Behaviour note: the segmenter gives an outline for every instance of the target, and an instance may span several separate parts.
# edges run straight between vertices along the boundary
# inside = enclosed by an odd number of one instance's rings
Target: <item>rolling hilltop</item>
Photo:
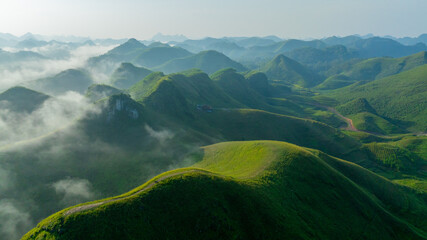
[[[407,189],[393,184],[385,179],[356,165],[327,155],[316,150],[302,148],[288,143],[267,141],[221,143],[203,148],[199,161],[192,167],[167,172],[155,177],[143,185],[123,195],[80,205],[63,210],[42,221],[38,226],[25,235],[22,239],[81,239],[89,237],[96,239],[138,238],[217,239],[271,239],[296,238],[300,239],[329,238],[403,239],[401,238],[420,239],[426,238],[426,198]],[[400,211],[402,204],[406,206],[404,211]]]

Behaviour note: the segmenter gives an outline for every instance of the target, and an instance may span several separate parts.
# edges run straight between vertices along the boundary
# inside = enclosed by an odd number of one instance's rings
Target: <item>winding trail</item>
[[[347,127],[344,129],[346,130],[358,132],[360,132],[360,130],[359,130],[354,126],[353,121],[352,119],[346,117],[341,114],[334,108],[326,106],[321,106],[327,109],[329,111],[335,114],[342,119],[347,123]]]
[[[180,172],[171,173],[170,175],[163,176],[159,178],[154,180],[149,184],[143,188],[136,192],[130,195],[118,198],[111,199],[100,202],[85,205],[73,208],[63,213],[63,216],[67,216],[74,213],[83,211],[91,209],[107,203],[118,201],[127,198],[131,197],[149,189],[153,187],[161,181],[175,176],[187,173],[195,172],[206,173],[210,173],[205,171],[196,169],[191,169],[186,171]]]

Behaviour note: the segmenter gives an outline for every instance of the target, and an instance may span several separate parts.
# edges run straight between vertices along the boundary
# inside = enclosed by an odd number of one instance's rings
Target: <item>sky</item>
[[[124,38],[135,37],[139,39],[148,39],[157,33],[170,34],[182,34],[191,38],[234,36],[261,36],[274,35],[284,38],[318,38],[335,35],[341,36],[372,33],[379,36],[390,35],[398,37],[407,36],[416,36],[427,32],[427,0],[0,0],[0,32],[8,32],[19,36],[29,32],[45,35],[71,35],[98,38]]]

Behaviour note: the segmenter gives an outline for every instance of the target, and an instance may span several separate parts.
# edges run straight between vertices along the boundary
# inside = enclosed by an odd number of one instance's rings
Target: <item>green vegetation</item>
[[[0,193],[16,201],[12,205],[30,217],[28,222],[35,222],[54,212],[60,211],[40,223],[23,239],[157,239],[161,238],[212,239],[379,239],[427,239],[427,137],[426,52],[398,59],[386,57],[363,60],[363,54],[379,55],[384,49],[375,49],[382,39],[367,40],[356,37],[336,38],[323,41],[275,40],[235,38],[191,40],[171,45],[156,42],[146,46],[134,38],[101,56],[90,59],[87,66],[110,76],[111,83],[118,88],[93,82],[85,70],[71,70],[30,83],[49,93],[60,94],[70,90],[81,92],[89,85],[85,95],[95,104],[93,110],[85,103],[84,113],[68,125],[47,134],[5,146],[0,151]],[[25,88],[13,88],[0,94],[1,107],[6,106],[30,113],[50,97]],[[84,185],[84,191],[72,196],[54,187],[66,181]],[[400,49],[390,55],[414,51],[414,46],[396,46]],[[229,58],[244,59],[245,66]],[[356,128],[345,128],[351,119]],[[105,199],[86,204],[79,203],[101,198]],[[109,199],[133,188],[130,192]],[[396,43],[386,42],[388,47]]]
[[[283,83],[305,87],[311,87],[317,85],[322,81],[321,77],[299,63],[283,55],[279,55],[270,62],[264,66],[261,70],[263,72],[269,77],[270,81],[277,81]]]
[[[126,89],[130,87],[150,74],[151,72],[150,70],[143,68],[137,67],[130,63],[122,63],[119,68],[116,69],[113,73],[110,79],[111,84],[120,89]]]
[[[167,73],[171,73],[178,72],[195,68],[200,69],[204,72],[211,74],[221,69],[228,68],[233,68],[239,71],[244,71],[247,69],[242,65],[232,60],[223,54],[216,51],[209,50],[211,51],[204,51],[194,55],[182,58],[171,60],[162,65],[155,68],[157,70],[163,71]]]
[[[427,64],[427,52],[423,52],[400,58],[387,58],[385,57],[368,59],[355,64],[348,69],[341,73],[330,77],[318,86],[315,88],[323,90],[335,89],[350,85],[359,81],[372,81],[376,79],[379,79],[393,75]]]
[[[181,58],[191,56],[192,54],[186,50],[178,47],[161,46],[159,47],[151,47],[144,50],[134,59],[131,61],[139,65],[150,68],[164,64],[169,61],[173,59]]]
[[[381,163],[397,170],[405,169],[410,168],[417,164],[418,166],[421,160],[416,154],[412,153],[406,149],[387,143],[371,143],[363,145],[369,152],[373,154],[373,159],[377,160],[382,162]]]
[[[40,107],[49,97],[49,96],[42,93],[38,92],[22,87],[13,87],[0,94],[0,105],[2,109],[7,109],[14,112],[26,112],[28,113],[33,111]]]
[[[337,66],[339,66],[350,61],[358,55],[354,51],[348,50],[345,46],[341,45],[334,45],[329,47],[321,48],[308,47],[300,48],[296,49],[289,52],[285,53],[286,56],[299,62],[319,73],[322,74],[326,73]]]
[[[427,131],[427,122],[424,120],[427,119],[427,86],[425,83],[425,78],[427,75],[427,64],[419,67],[388,77],[364,84],[356,84],[327,94],[327,96],[334,98],[340,102],[345,103],[360,98],[365,98],[376,111],[378,115],[388,119],[393,124],[410,131]]]
[[[269,96],[271,95],[273,90],[271,85],[269,85],[268,78],[264,73],[256,71],[251,71],[245,75],[245,79],[246,78],[248,83],[251,88],[263,96]]]
[[[108,52],[107,55],[126,55],[134,53],[137,50],[148,48],[146,46],[137,40],[133,38],[132,38],[128,40],[128,41],[113,49]]]
[[[353,100],[337,107],[336,110],[340,112],[341,114],[346,115],[351,115],[360,113],[365,112],[369,113],[376,114],[376,112],[365,98],[360,98]]]
[[[353,123],[356,128],[356,129],[372,133],[381,134],[386,134],[401,133],[406,131],[403,129],[393,124],[389,121],[375,114],[368,112],[363,112],[359,113],[346,116],[352,119]]]
[[[317,238],[376,239],[380,238],[395,239],[421,239],[426,237],[426,195],[418,193],[394,184],[356,165],[331,157],[316,150],[306,149],[288,143],[265,141],[222,143],[206,147],[200,161],[192,168],[186,168],[165,173],[156,177],[132,191],[117,197],[80,205],[84,210],[76,210],[72,207],[59,212],[42,221],[38,226],[26,234],[22,239],[95,239],[140,238],[157,239],[161,238],[210,239],[281,239],[286,238],[310,239]]]
[[[30,88],[50,94],[55,95],[59,95],[64,93],[68,91],[73,91],[84,94],[87,89],[93,82],[93,81],[89,73],[84,70],[74,69],[71,69],[61,72],[55,76],[39,79],[28,83],[24,86],[28,86]]]
[[[95,102],[103,98],[109,97],[113,95],[115,95],[121,93],[121,90],[118,89],[108,85],[102,84],[94,84],[90,86],[89,87],[86,92],[86,97],[87,97],[93,102]]]
[[[237,73],[236,70],[228,68],[230,69],[224,69],[214,73],[211,77],[214,82],[221,87],[224,92],[246,106],[257,109],[266,109],[271,108],[265,102],[265,98],[256,91],[249,83],[247,79],[242,75]]]

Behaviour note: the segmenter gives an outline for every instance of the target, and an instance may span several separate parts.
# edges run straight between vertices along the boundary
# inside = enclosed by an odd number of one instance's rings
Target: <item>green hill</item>
[[[357,143],[330,126],[316,121],[292,117],[276,113],[286,112],[286,106],[282,108],[270,105],[265,97],[257,93],[250,85],[247,79],[232,69],[224,69],[212,75],[212,81],[206,74],[196,70],[177,74],[164,75],[160,73],[153,73],[130,88],[129,92],[132,97],[152,111],[163,114],[162,118],[187,126],[198,132],[206,134],[219,139],[236,140],[250,140],[265,139],[286,141],[308,147],[317,148],[334,155],[341,156],[358,147]],[[209,105],[213,111],[209,113],[198,110],[196,105]],[[263,110],[244,109],[249,107]]]
[[[340,102],[345,103],[360,98],[365,98],[376,111],[378,115],[382,116],[390,120],[394,124],[412,131],[427,131],[427,122],[424,120],[427,119],[427,86],[426,82],[427,72],[427,64],[419,67],[388,77],[370,82],[365,84],[361,83],[337,90],[327,95],[334,98]]]
[[[22,87],[14,87],[7,90],[0,94],[0,105],[2,109],[7,109],[14,112],[31,112],[35,110],[41,106],[46,100],[50,98],[48,95]]]
[[[155,47],[149,48],[143,51],[137,56],[131,62],[144,67],[151,68],[161,65],[173,59],[181,58],[193,55],[185,49],[178,47],[163,46],[159,47]]]
[[[427,212],[425,195],[416,194],[407,188],[400,187],[379,176],[356,165],[327,155],[315,150],[302,148],[288,143],[265,141],[221,143],[203,148],[200,160],[194,167],[167,172],[156,177],[139,187],[125,194],[113,198],[96,201],[63,210],[42,221],[38,226],[26,234],[22,239],[165,239],[298,239],[421,239],[426,238],[427,224],[425,216]]]
[[[140,80],[144,78],[151,73],[151,71],[145,68],[139,67],[137,67],[130,63],[122,63],[119,68],[115,70],[110,78],[110,82],[116,87],[122,89],[126,89],[133,85]]]
[[[312,87],[318,84],[322,80],[321,77],[299,63],[283,55],[278,55],[271,61],[264,66],[261,71],[265,73],[271,81],[276,81],[292,85],[297,85],[303,87]]]
[[[239,71],[243,71],[247,69],[239,63],[232,60],[223,54],[216,51],[209,50],[211,51],[204,51],[192,56],[172,60],[160,66],[156,67],[157,70],[163,71],[167,73],[171,73],[178,72],[195,68],[200,69],[204,72],[211,74],[221,69],[228,68],[233,68]]]
[[[363,112],[367,112],[375,114],[376,112],[365,98],[359,98],[354,100],[353,100],[337,107],[336,109],[341,113],[344,115],[348,115],[355,114]]]
[[[427,64],[427,52],[421,52],[416,54],[405,57],[399,58],[374,58],[362,61],[351,66],[351,68],[337,75],[331,76],[318,86],[315,88],[324,90],[340,88],[351,84],[358,81],[371,81],[376,79],[380,79],[385,77],[397,74],[401,72],[409,70],[425,64]]]
[[[229,95],[241,103],[251,108],[260,109],[267,109],[272,108],[266,104],[266,99],[261,95],[250,85],[248,80],[242,75],[237,73],[235,69],[227,68],[229,69],[224,69],[212,74],[211,79],[216,83]]]
[[[321,40],[328,44],[333,45],[340,44],[345,46],[350,49],[354,50],[359,58],[387,57],[401,57],[406,56],[423,51],[426,51],[426,45],[420,42],[410,44],[404,45],[393,39],[385,37],[374,37],[364,38],[357,36],[349,36],[345,37],[332,37]]]
[[[383,117],[378,115],[373,107],[369,103],[365,98],[359,98],[341,105],[336,108],[337,111],[351,119],[356,129],[368,132],[380,134],[387,134],[400,133],[405,131],[387,120]]]
[[[256,71],[251,71],[245,75],[245,77],[250,87],[254,90],[260,94],[264,96],[268,96],[271,95],[272,91],[270,84],[269,86],[268,78],[264,73]]]
[[[113,95],[121,93],[121,90],[118,89],[108,85],[102,84],[94,84],[90,86],[89,87],[86,92],[86,97],[88,97],[91,101],[95,102],[103,98],[109,97]]]
[[[322,48],[307,47],[295,49],[295,50],[285,53],[286,56],[312,69],[318,73],[322,73],[336,66],[355,58],[355,53],[342,45],[336,45],[328,47]]]
[[[401,57],[406,56],[417,53],[422,51],[426,51],[427,48],[425,44],[421,43],[415,44],[417,45],[408,46],[401,44],[398,42],[388,38],[374,37],[366,39],[360,39],[354,42],[347,45],[348,48],[352,48],[358,50],[358,56],[362,58],[383,57]]]
[[[60,72],[56,75],[51,77],[43,78],[33,81],[32,81],[25,85],[36,90],[48,93],[48,94],[57,95],[63,94],[68,91],[74,91],[80,93],[84,93],[87,89],[93,82],[92,78],[89,73],[83,70],[75,69],[71,69]]]
[[[120,63],[125,62],[130,62],[138,56],[143,52],[147,50],[147,46],[135,39],[130,39],[124,43],[104,54],[99,56],[88,59],[87,63],[87,67],[96,69],[98,71],[109,75],[117,68]]]
[[[133,53],[139,50],[147,48],[147,46],[146,46],[137,40],[133,38],[131,38],[126,42],[113,49],[108,52],[107,51],[107,55],[128,55]]]
[[[275,43],[271,45],[263,46],[257,46],[251,49],[255,49],[267,51],[271,51],[277,54],[281,54],[287,52],[300,48],[309,47],[318,48],[322,48],[327,46],[326,44],[319,40],[306,41],[295,39],[291,39],[283,41],[282,41]]]
[[[177,116],[185,119],[192,118],[191,112],[195,110],[197,105],[208,105],[215,108],[234,108],[244,106],[229,96],[214,82],[210,79],[208,75],[198,70],[193,70],[181,73],[166,75],[166,76],[161,73],[155,73],[151,74],[130,88],[129,92],[134,99],[147,105],[154,110],[159,112]]]
[[[354,125],[356,129],[376,134],[390,134],[406,132],[404,128],[397,126],[390,121],[376,114],[369,112],[362,112],[345,116],[349,117],[348,118],[352,119]]]

